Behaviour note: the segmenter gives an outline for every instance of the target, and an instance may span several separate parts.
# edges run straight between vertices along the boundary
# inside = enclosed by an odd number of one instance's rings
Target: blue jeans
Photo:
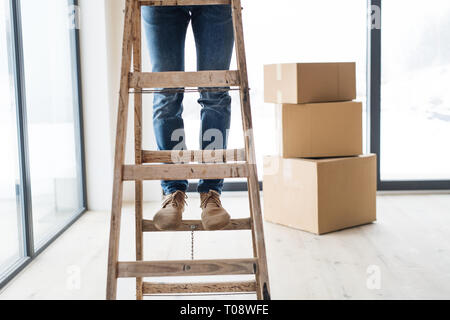
[[[185,71],[185,58],[184,54],[187,29],[191,20],[197,51],[197,71],[214,70],[229,70],[234,44],[234,36],[231,9],[230,5],[216,5],[214,6],[192,6],[158,7],[148,6],[142,7],[142,14],[151,62],[153,72],[180,71]],[[182,116],[183,110],[183,93],[162,90],[154,95],[153,116],[154,130],[159,150],[186,150],[184,124]],[[202,106],[201,113],[200,146],[202,150],[209,149],[226,149],[231,115],[231,97],[227,91],[212,92],[200,89],[200,98],[197,102]],[[214,190],[221,193],[223,186],[223,180],[200,180],[197,190],[202,193]],[[165,194],[170,194],[179,190],[186,191],[188,186],[188,181],[162,181],[161,185]]]

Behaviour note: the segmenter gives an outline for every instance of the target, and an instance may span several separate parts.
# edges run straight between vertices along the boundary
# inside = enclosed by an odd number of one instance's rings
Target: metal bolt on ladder
[[[110,300],[116,299],[118,278],[136,278],[136,296],[139,301],[146,295],[181,293],[256,293],[258,299],[270,300],[270,293],[257,170],[255,160],[254,142],[244,41],[242,23],[241,0],[126,0],[119,104],[115,151],[115,160],[106,296]],[[145,232],[158,232],[152,221],[143,219],[143,180],[215,179],[236,178],[247,177],[249,196],[250,218],[244,219],[233,219],[225,230],[252,230],[253,258],[244,259],[155,261],[143,261],[143,236]],[[240,98],[245,148],[240,150],[192,151],[183,151],[180,163],[174,163],[171,151],[142,151],[142,95],[145,89],[163,88],[175,89],[180,88],[198,88],[237,87],[240,92]],[[238,70],[230,71],[174,72],[154,73],[145,73],[141,71],[141,6],[177,6],[181,5],[231,5],[232,9]],[[136,241],[136,261],[122,262],[118,260],[123,188],[124,181],[135,181]],[[255,275],[255,281],[204,283],[190,283],[168,284],[143,282],[144,277],[238,275]],[[125,147],[130,89],[134,95],[134,103],[135,165],[125,165]],[[197,232],[204,231],[201,221],[193,220],[186,220],[174,231]]]

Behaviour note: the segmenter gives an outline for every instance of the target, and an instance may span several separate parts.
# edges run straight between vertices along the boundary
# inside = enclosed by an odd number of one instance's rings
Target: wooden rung
[[[201,179],[214,179],[237,178],[248,177],[248,165],[245,163],[235,163],[231,164],[173,164],[151,165],[123,165],[123,180],[126,181],[163,180],[178,180]]]
[[[157,229],[154,225],[153,221],[149,220],[143,220],[143,224],[142,231],[145,232],[162,232],[185,231],[206,231],[203,226],[201,220],[184,220],[178,228],[171,230],[166,230],[162,231]],[[244,219],[232,219],[229,225],[225,228],[220,231],[251,230],[251,221],[248,217]]]
[[[171,261],[160,261],[146,262],[142,261],[132,262],[118,262],[117,271],[117,278],[123,278],[150,277],[183,276],[198,276],[221,275],[237,275],[248,274],[246,275],[256,274],[257,268],[257,259],[230,259],[228,260],[193,260]]]
[[[140,4],[140,5],[147,6],[182,6],[203,5],[229,5],[231,4],[231,0],[139,0]]]
[[[238,71],[201,71],[197,72],[164,72],[146,73],[138,72],[130,73],[129,78],[129,88],[139,88],[143,89],[148,88],[175,88],[198,87],[234,87],[240,85],[240,77]]]
[[[231,149],[229,150],[215,150],[195,151],[185,150],[163,151],[142,151],[142,159],[143,163],[188,163],[192,162],[203,163],[221,163],[237,161],[246,161],[245,149]]]
[[[208,293],[215,293],[219,292],[226,293],[233,293],[256,292],[256,281],[245,281],[241,282],[235,282],[201,283],[155,283],[143,282],[143,295],[166,294],[174,294],[179,293],[183,294]]]

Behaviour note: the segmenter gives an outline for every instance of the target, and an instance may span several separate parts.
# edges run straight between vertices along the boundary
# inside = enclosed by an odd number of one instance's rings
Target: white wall
[[[108,91],[108,79],[106,55],[105,20],[105,0],[80,0],[80,39],[83,104],[87,183],[88,203],[91,210],[103,210],[107,209],[107,203],[111,201],[112,171],[111,126]]]
[[[84,114],[85,140],[88,204],[90,210],[109,210],[111,203],[113,165],[116,121],[118,100],[121,56],[121,49],[123,33],[123,18],[124,0],[80,0],[80,41],[82,82]],[[130,107],[128,127],[126,163],[133,163],[134,156],[133,137],[133,111],[132,96],[130,96]],[[147,182],[144,189],[144,200],[158,200],[162,197],[158,182]],[[154,148],[154,139],[151,121],[146,120],[144,134],[144,143],[147,148]],[[134,183],[125,183],[124,196],[124,201],[132,201],[134,197]],[[144,109],[151,110],[151,97],[145,97]],[[143,113],[146,119],[152,114],[147,111]]]
[[[329,61],[358,61],[358,94],[360,100],[365,101],[366,53],[366,1],[350,0],[338,3],[332,0],[311,1],[307,0],[279,0],[277,6],[271,6],[271,0],[244,0],[244,26],[246,38],[247,58],[251,90],[257,155],[261,167],[263,155],[273,153],[276,149],[275,140],[273,134],[275,127],[273,106],[263,102],[263,64],[286,62]],[[110,204],[113,147],[118,96],[124,0],[81,0],[81,35],[82,49],[84,104],[85,114],[89,204],[91,209],[108,209]],[[200,108],[196,102],[197,95],[186,95],[184,114],[188,147],[194,149],[198,147],[199,112]],[[239,148],[243,146],[238,94],[232,91],[233,104],[232,128],[230,134],[230,148]],[[155,142],[151,120],[152,97],[145,94],[143,107],[144,123],[143,145],[145,149],[155,149]],[[196,69],[195,47],[191,30],[189,29],[186,44],[186,71],[192,71]],[[130,107],[126,163],[133,163],[133,110],[131,102]],[[144,189],[144,199],[149,200],[159,200],[161,194],[158,182],[149,182]],[[124,201],[133,201],[134,188],[132,183],[125,183]],[[149,60],[144,39],[143,55],[144,71],[149,71]],[[236,68],[234,58],[232,68]]]

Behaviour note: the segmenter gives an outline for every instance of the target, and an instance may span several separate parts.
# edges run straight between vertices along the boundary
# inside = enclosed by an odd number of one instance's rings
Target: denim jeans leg
[[[234,36],[231,6],[227,5],[218,5],[216,6],[200,6],[192,8],[192,25],[196,43],[197,55],[197,66],[199,71],[210,70],[228,70],[230,66],[234,44]],[[231,110],[231,97],[227,91],[217,92],[210,92],[201,88],[199,103],[202,107],[201,114],[200,146],[202,150],[209,149],[227,149],[228,132],[230,128]],[[222,193],[224,180],[199,180],[198,192],[203,193],[213,190]]]
[[[153,72],[178,71],[184,71],[185,67],[184,54],[186,33],[190,18],[190,14],[188,8],[184,7],[154,7],[146,6],[142,8],[142,15]],[[163,92],[154,94],[153,115],[154,130],[156,138],[158,149],[163,150],[186,149],[185,140],[184,123],[182,118],[183,106],[183,93]],[[189,181],[183,180],[181,181],[162,181],[161,185],[165,194],[170,194],[178,190],[186,191]]]

